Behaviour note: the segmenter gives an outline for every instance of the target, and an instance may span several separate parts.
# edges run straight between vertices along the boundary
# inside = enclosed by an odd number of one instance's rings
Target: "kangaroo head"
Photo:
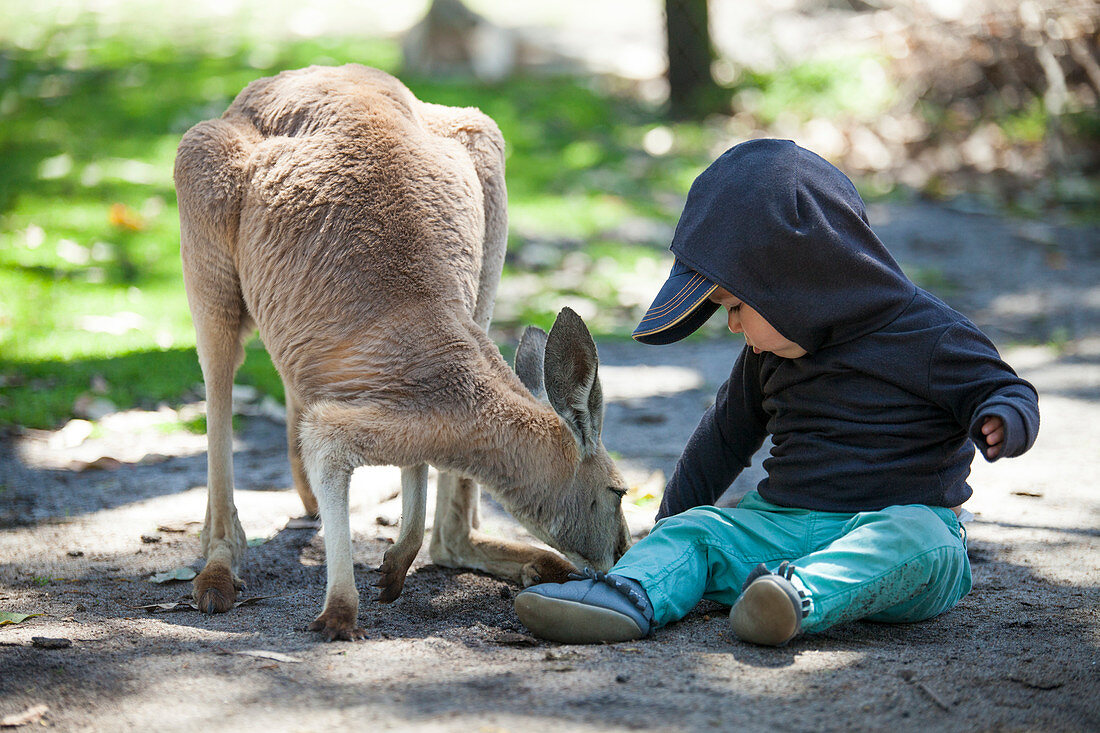
[[[535,327],[527,328],[516,352],[516,372],[526,387],[538,398],[547,401],[564,423],[576,444],[578,461],[568,482],[536,496],[531,511],[517,517],[532,533],[563,553],[576,565],[606,572],[629,546],[631,541],[620,502],[627,489],[623,478],[601,442],[604,405],[598,374],[598,356],[594,342],[582,319],[572,309],[564,308],[559,314],[549,334]]]

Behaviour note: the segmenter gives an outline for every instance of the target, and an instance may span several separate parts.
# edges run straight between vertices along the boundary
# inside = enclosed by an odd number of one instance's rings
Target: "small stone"
[[[502,586],[499,592],[500,597],[505,600],[510,600],[512,597],[512,590],[507,586]]]
[[[74,606],[74,612],[86,612],[87,608],[84,603],[79,603]]]
[[[68,557],[73,557],[75,558],[84,556],[84,552],[80,550],[71,550],[67,552]]]
[[[31,638],[32,646],[45,649],[59,649],[71,647],[73,642],[69,639],[63,638],[55,638],[35,636]]]
[[[161,542],[162,537],[158,535],[154,535],[142,534],[141,537],[141,541],[146,544],[150,544],[157,543]]]
[[[625,683],[629,681],[629,676],[624,674],[617,674],[614,680],[618,683]]]

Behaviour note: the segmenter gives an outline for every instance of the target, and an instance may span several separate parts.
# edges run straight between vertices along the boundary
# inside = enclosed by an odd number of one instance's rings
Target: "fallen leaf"
[[[58,649],[67,648],[72,646],[72,640],[65,638],[53,638],[47,637],[35,636],[31,638],[32,646],[44,649]]]
[[[274,651],[258,650],[235,651],[234,654],[272,660],[280,662],[293,663],[300,663],[304,660]]]
[[[198,574],[192,567],[184,566],[152,575],[148,581],[159,584],[171,581],[185,581],[194,579]]]
[[[175,602],[158,603],[136,606],[127,606],[135,610],[143,610],[149,613],[166,612],[191,611],[198,611],[197,607],[189,600],[183,600]],[[248,605],[253,605],[261,600],[273,597],[271,596],[255,596],[235,602],[233,606],[235,608]]]
[[[150,613],[161,612],[186,611],[193,611],[198,609],[188,601],[180,601],[171,603],[157,603],[139,606],[129,606],[129,608],[140,610],[144,610]]]
[[[20,623],[30,618],[45,615],[42,613],[25,614],[6,612],[0,612],[0,626]]]
[[[36,722],[40,720],[48,711],[48,706],[43,704],[30,707],[22,713],[8,715],[0,719],[0,727],[17,727]]]

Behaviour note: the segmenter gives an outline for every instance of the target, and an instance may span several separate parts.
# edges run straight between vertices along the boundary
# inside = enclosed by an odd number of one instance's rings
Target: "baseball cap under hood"
[[[850,180],[829,162],[787,140],[753,140],[733,147],[711,164],[693,183],[670,248],[679,261],[748,304],[784,336],[810,352],[873,332],[895,319],[913,299],[917,290],[868,225],[862,200]]]

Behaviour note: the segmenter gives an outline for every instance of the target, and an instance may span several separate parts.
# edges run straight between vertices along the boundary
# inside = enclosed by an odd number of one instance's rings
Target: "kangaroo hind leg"
[[[395,544],[386,551],[382,565],[379,569],[381,577],[374,585],[382,590],[378,600],[384,603],[393,602],[401,593],[408,570],[422,546],[425,526],[427,495],[427,480],[428,468],[427,464],[401,468],[402,482],[402,513],[399,536]]]
[[[239,298],[227,298],[217,303],[218,293],[233,292],[230,283],[218,283],[205,280],[187,283],[197,335],[197,348],[206,388],[208,453],[208,504],[202,535],[202,550],[208,564],[194,582],[194,595],[199,608],[206,613],[225,612],[235,603],[237,589],[242,585],[238,575],[246,543],[233,498],[232,389],[235,372],[243,359],[242,337],[243,305]],[[223,271],[224,279],[228,279],[228,272]]]
[[[249,144],[238,129],[220,120],[198,124],[185,135],[177,154],[175,174],[181,221],[181,253],[186,291],[196,332],[197,350],[207,393],[208,478],[208,504],[202,535],[202,551],[208,563],[194,582],[194,596],[200,609],[206,613],[223,612],[231,609],[242,584],[238,576],[246,542],[233,499],[232,390],[234,376],[243,359],[242,340],[253,325],[242,298],[239,276],[230,253],[235,235],[242,162]]]

